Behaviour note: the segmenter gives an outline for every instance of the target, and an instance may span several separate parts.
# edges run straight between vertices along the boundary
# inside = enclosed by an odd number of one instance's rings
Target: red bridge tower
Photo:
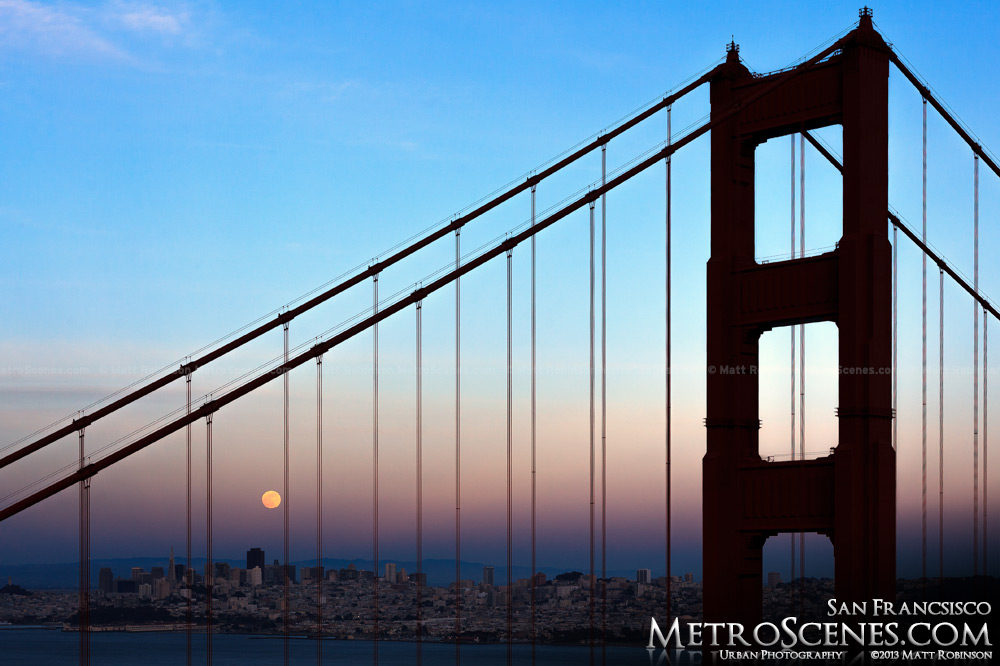
[[[746,105],[711,131],[712,213],[711,257],[707,267],[707,364],[718,370],[707,375],[707,452],[703,460],[704,620],[757,624],[761,619],[762,549],[765,539],[778,533],[812,531],[828,535],[834,546],[837,600],[856,601],[895,597],[895,454],[891,442],[891,247],[886,235],[889,49],[873,27],[869,10],[863,10],[859,27],[849,35],[841,51]],[[759,455],[758,374],[727,374],[718,369],[758,367],[758,337],[772,327],[831,320],[839,327],[839,366],[859,372],[839,376],[839,439],[834,454],[810,461],[764,462]],[[766,264],[755,263],[754,230],[755,147],[771,138],[835,124],[843,126],[843,235],[836,250],[818,256]],[[719,115],[759,92],[782,73],[756,78],[740,63],[735,45],[711,84],[712,114]]]

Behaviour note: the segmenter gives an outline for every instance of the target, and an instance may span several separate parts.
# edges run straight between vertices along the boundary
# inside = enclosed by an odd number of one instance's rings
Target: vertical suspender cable
[[[283,635],[283,649],[285,666],[289,665],[290,603],[290,577],[289,534],[290,507],[289,446],[289,378],[287,368],[283,374],[283,456],[284,486],[282,503],[283,507],[283,558]],[[283,325],[283,355],[284,363],[288,364],[289,352],[289,322],[285,321]]]
[[[944,350],[944,269],[939,269],[939,291],[940,295],[939,310],[939,577],[939,590],[943,582],[943,563],[944,557],[943,545],[944,515],[943,508],[944,494],[943,490],[944,478]]]
[[[373,459],[372,477],[373,526],[372,530],[373,546],[373,652],[374,664],[377,666],[379,655],[379,502],[379,439],[378,435],[379,387],[378,342],[378,324],[374,323],[373,328],[373,419],[372,425]],[[378,273],[373,278],[373,315],[378,313]]]
[[[671,589],[671,439],[671,285],[671,155],[666,160],[666,199],[665,204],[666,212],[665,273],[665,315],[666,319],[665,338],[665,383],[665,445],[666,449],[665,482],[666,559],[665,564],[667,618],[668,626],[672,618]],[[671,144],[671,116],[672,106],[667,106],[667,145]]]
[[[89,628],[90,570],[90,517],[89,498],[90,478],[79,481],[79,594],[78,598],[79,632],[79,659],[81,666],[85,666],[90,663]],[[80,428],[78,432],[79,460],[79,468],[81,469],[86,465],[84,428]]]
[[[893,450],[897,452],[898,422],[897,411],[898,389],[898,319],[897,312],[898,290],[898,226],[893,223],[892,250],[892,417],[892,442]],[[896,487],[897,503],[898,501],[898,482]],[[898,475],[898,465],[895,473]]]
[[[800,430],[799,445],[800,459],[804,460],[805,450],[805,337],[804,324],[799,324],[800,353],[800,378],[799,382],[800,392],[800,399],[799,422]],[[804,258],[805,246],[805,136],[800,133],[800,192],[799,203],[800,225],[800,249],[799,256]],[[799,532],[799,556],[800,560],[799,573],[802,580],[802,584],[799,589],[799,595],[800,607],[804,602],[805,562],[805,532]]]
[[[188,666],[192,666],[192,634],[193,614],[191,589],[193,582],[191,569],[192,565],[192,426],[190,422],[186,427],[186,549],[185,586],[187,590],[186,617],[186,654]],[[191,385],[192,374],[189,368],[186,375],[186,414],[190,416],[191,410],[192,389]]]
[[[602,211],[601,250],[601,504],[601,624],[602,646],[602,663],[605,662],[607,611],[607,446],[607,399],[606,362],[607,355],[606,336],[606,321],[607,317],[606,294],[606,192],[601,195]],[[606,143],[602,147],[602,188],[606,182]]]
[[[213,657],[212,642],[214,569],[212,544],[213,524],[213,472],[212,463],[213,453],[212,446],[213,414],[209,413],[206,418],[206,530],[207,558],[205,574],[206,592],[206,637],[207,663],[211,666]]]
[[[898,226],[893,223],[892,248],[892,446],[898,457],[898,445],[897,441],[898,429],[897,401],[898,397],[898,316],[897,312],[898,290]],[[899,491],[898,474],[898,463],[894,466],[895,490],[895,500],[898,504]]]
[[[927,285],[926,254],[922,254],[922,421],[922,510],[921,553],[921,577],[926,587],[927,567],[927,425]],[[927,101],[922,99],[923,118],[922,143],[923,148],[922,177],[922,239],[925,245],[927,240]]]
[[[456,498],[456,529],[455,546],[456,550],[455,565],[455,595],[456,615],[455,630],[456,652],[456,666],[460,665],[460,646],[462,593],[460,585],[461,575],[460,569],[461,555],[461,403],[461,303],[460,276],[455,279],[456,293],[456,392],[456,407],[455,411],[456,419],[455,435],[456,439],[456,484],[455,488]],[[456,249],[456,269],[460,267],[461,262],[460,249],[460,230],[456,229],[455,235]]]
[[[987,351],[987,313],[984,307],[983,314],[983,576],[989,575],[988,554],[988,472],[987,445],[988,423],[988,374]]]
[[[793,324],[790,328],[791,350],[790,356],[791,378],[791,423],[790,446],[791,460],[795,460],[796,454],[796,328]],[[791,135],[791,185],[790,189],[791,231],[791,258],[796,258],[796,185],[795,172],[796,168],[795,157],[795,136]],[[796,568],[796,544],[795,533],[790,533],[790,582],[794,584]]]
[[[512,438],[512,250],[508,249],[506,254],[507,264],[507,382],[506,390],[507,410],[506,416],[507,488],[506,506],[507,512],[506,549],[507,589],[506,600],[507,622],[507,662],[508,666],[512,663],[513,629],[513,582],[512,559]]]
[[[316,542],[317,546],[316,561],[317,591],[317,626],[316,630],[317,654],[317,664],[322,665],[323,625],[323,580],[325,573],[323,569],[323,532],[322,528],[323,478],[323,434],[322,430],[323,412],[322,394],[323,390],[323,354],[316,357],[316,375],[317,387],[316,410],[316,485],[317,489],[316,502]]]
[[[978,542],[979,530],[979,464],[978,460],[979,454],[978,438],[979,416],[978,411],[979,401],[979,363],[978,359],[979,345],[978,337],[979,325],[979,303],[974,301],[974,380],[973,403],[974,422],[973,437],[973,457],[974,461],[973,480],[974,497],[973,502],[973,575],[979,575],[979,546]],[[978,296],[979,248],[979,157],[976,153],[974,159],[974,289]]]
[[[596,584],[595,577],[595,202],[591,201],[589,206],[590,222],[590,329],[589,374],[589,433],[590,441],[589,518],[590,533],[589,538],[589,572],[590,576],[589,617],[589,632],[590,664],[594,662],[595,610]]]
[[[416,303],[416,540],[417,572],[416,583],[417,619],[416,623],[417,635],[417,657],[416,661],[418,666],[422,665],[422,644],[423,624],[422,609],[423,575],[422,522],[423,522],[422,495],[422,369],[422,299]]]
[[[531,628],[532,664],[535,664],[536,622],[536,594],[537,590],[536,571],[536,248],[535,235],[531,236],[531,282],[530,286],[531,330],[531,375],[530,398],[531,479]],[[531,225],[534,226],[536,213],[536,185],[531,186]]]

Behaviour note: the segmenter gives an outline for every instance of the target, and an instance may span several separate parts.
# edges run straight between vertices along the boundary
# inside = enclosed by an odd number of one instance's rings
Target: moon
[[[269,509],[277,508],[281,502],[281,497],[279,493],[273,490],[269,490],[263,494],[261,500],[264,506]]]

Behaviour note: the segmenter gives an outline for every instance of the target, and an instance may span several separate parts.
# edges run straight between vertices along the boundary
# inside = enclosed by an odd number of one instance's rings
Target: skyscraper
[[[261,567],[262,572],[265,567],[265,552],[259,548],[251,548],[247,553],[246,557],[247,561],[247,570],[257,567]]]
[[[494,576],[495,568],[492,566],[483,566],[482,585],[494,585]]]
[[[396,578],[397,568],[395,563],[387,562],[385,565],[385,580],[390,583],[396,583]]]
[[[636,579],[637,583],[644,584],[649,584],[651,580],[651,569],[638,569],[637,572]]]
[[[99,572],[99,587],[100,591],[106,594],[113,593],[115,590],[113,573],[111,569],[107,567],[102,567]]]

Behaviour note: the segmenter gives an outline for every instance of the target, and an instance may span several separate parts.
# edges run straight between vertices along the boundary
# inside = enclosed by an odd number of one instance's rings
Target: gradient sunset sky
[[[294,4],[211,2],[0,2],[0,447],[12,443],[258,319],[464,209],[720,61],[731,38],[754,71],[779,70],[852,26],[858,2],[658,3],[511,3],[494,7],[460,3]],[[608,569],[663,568],[664,308],[664,167],[659,164],[608,196]],[[563,220],[538,238],[538,565],[584,570],[588,566],[589,466],[588,355],[588,218],[586,209]],[[709,139],[704,136],[674,158],[674,573],[700,570],[704,387],[705,265],[709,251]],[[505,551],[506,273],[501,259],[463,280],[463,559],[502,565]],[[873,6],[876,26],[988,147],[1000,146],[997,3],[885,2]],[[325,552],[330,557],[371,558],[372,338],[366,333],[326,355],[324,366]],[[282,512],[264,509],[259,496],[282,485],[282,405],[280,381],[214,416],[215,555],[238,558],[252,545],[280,553]],[[93,480],[93,557],[150,556],[184,548],[184,436],[179,432]],[[414,312],[411,308],[380,327],[380,551],[383,560],[414,560]],[[424,309],[424,557],[454,556],[454,290],[428,297]],[[971,573],[972,485],[972,301],[946,278],[946,573]],[[920,473],[920,255],[900,235],[899,574],[919,575]],[[972,151],[929,109],[929,239],[958,270],[973,273]],[[529,252],[525,245],[514,252],[514,390],[515,562],[529,564]],[[315,552],[315,366],[310,363],[292,373],[292,558],[305,560]],[[0,563],[73,561],[76,555],[76,491],[72,489],[0,525]],[[890,79],[890,202],[915,229],[920,226],[920,95],[893,68]],[[761,145],[757,154],[757,256],[763,259],[789,253],[789,138]],[[836,444],[836,326],[807,326],[807,451],[819,456]],[[761,454],[785,455],[789,445],[789,332],[780,328],[761,339]],[[824,251],[840,238],[840,177],[810,146],[806,154],[807,251]],[[1000,179],[980,164],[980,288],[1000,296]],[[938,272],[928,269],[931,567],[937,569]],[[181,382],[86,432],[90,453],[183,405]],[[199,398],[281,354],[278,329],[194,377]],[[298,347],[372,305],[368,282],[291,324],[291,344]],[[1,496],[75,462],[77,440],[71,436],[33,459],[0,471]],[[454,260],[451,239],[383,274],[379,296],[389,298]],[[461,247],[470,252],[529,219],[526,193],[465,227]],[[600,153],[594,153],[538,187],[538,215],[600,178]],[[608,146],[608,170],[617,169],[667,138],[663,113]],[[195,554],[204,553],[204,423],[195,426]],[[673,108],[674,139],[710,111],[705,87]],[[814,538],[807,573],[832,576],[829,543]],[[767,545],[764,571],[787,571],[787,535]],[[818,133],[838,149],[839,127]],[[991,510],[1000,491],[991,465]]]

